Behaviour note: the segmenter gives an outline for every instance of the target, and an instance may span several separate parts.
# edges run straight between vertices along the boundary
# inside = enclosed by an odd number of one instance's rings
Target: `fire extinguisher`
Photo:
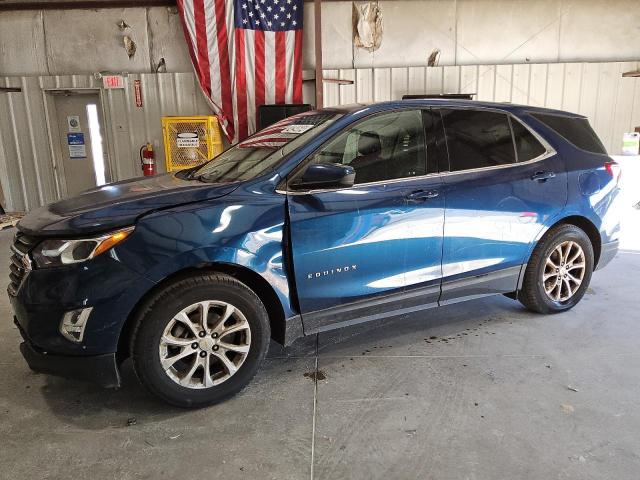
[[[154,157],[153,147],[151,143],[147,143],[140,148],[140,159],[142,171],[144,176],[152,176],[156,174],[155,158]]]

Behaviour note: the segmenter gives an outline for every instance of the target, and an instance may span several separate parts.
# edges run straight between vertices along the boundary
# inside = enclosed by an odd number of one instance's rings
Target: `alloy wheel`
[[[568,240],[559,244],[555,247],[547,258],[542,275],[542,280],[546,294],[552,301],[561,303],[567,301],[574,296],[582,284],[586,269],[586,261],[585,254],[581,246],[576,242]]]
[[[251,331],[249,323],[243,313],[238,308],[226,302],[210,300],[195,303],[181,310],[169,321],[161,337],[159,347],[160,362],[166,374],[175,382],[184,387],[197,389],[208,388],[218,385],[232,377],[246,360],[251,344]]]

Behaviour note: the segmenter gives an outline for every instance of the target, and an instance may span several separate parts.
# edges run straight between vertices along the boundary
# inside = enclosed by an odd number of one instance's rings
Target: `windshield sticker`
[[[238,148],[265,148],[274,149],[282,147],[298,136],[321,124],[334,116],[334,114],[311,112],[307,112],[286,118],[266,127],[238,144]]]
[[[286,127],[282,130],[282,133],[288,133],[301,134],[307,131],[315,126],[316,125],[302,124],[294,124]]]

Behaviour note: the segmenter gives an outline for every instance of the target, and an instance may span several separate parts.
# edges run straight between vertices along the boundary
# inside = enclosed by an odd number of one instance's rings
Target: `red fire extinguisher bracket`
[[[144,176],[152,176],[156,174],[155,155],[153,150],[153,146],[151,143],[147,143],[141,147],[140,152],[140,159],[142,171]]]

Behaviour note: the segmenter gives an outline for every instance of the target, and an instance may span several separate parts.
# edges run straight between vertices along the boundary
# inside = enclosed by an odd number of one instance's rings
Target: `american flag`
[[[303,0],[177,0],[192,61],[199,81],[205,94],[210,101],[225,133],[232,142],[242,140],[255,131],[257,106],[265,104],[302,103],[302,42]]]

